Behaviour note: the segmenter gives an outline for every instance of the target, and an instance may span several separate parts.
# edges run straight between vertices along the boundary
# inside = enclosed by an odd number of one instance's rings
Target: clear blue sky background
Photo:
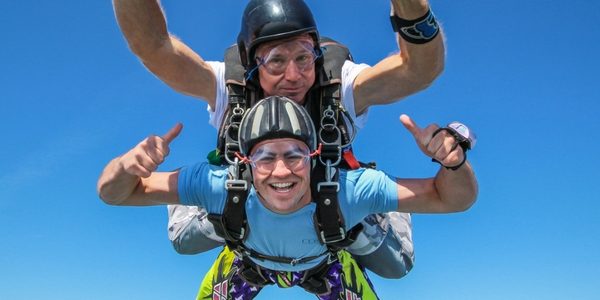
[[[600,293],[598,274],[600,268],[599,169],[600,94],[598,90],[600,7],[599,1],[513,1],[448,1],[432,0],[432,6],[447,35],[447,62],[445,71],[429,89],[393,105],[371,109],[369,122],[354,145],[358,156],[365,161],[376,160],[380,168],[402,177],[432,176],[438,168],[421,153],[397,118],[407,112],[421,125],[461,120],[478,132],[479,142],[469,156],[480,180],[479,200],[469,212],[449,215],[414,215],[414,237],[417,257],[415,269],[403,280],[387,280],[372,276],[382,299],[596,299]],[[4,1],[0,13],[0,133],[0,299],[192,299],[206,270],[217,255],[216,251],[194,256],[177,255],[167,240],[165,207],[131,208],[105,206],[98,198],[94,187],[103,165],[151,133],[162,134],[179,120],[186,125],[182,135],[172,145],[171,155],[161,169],[166,170],[203,159],[214,146],[216,132],[207,123],[206,104],[175,92],[148,73],[127,48],[114,19],[110,1]],[[322,33],[349,45],[357,61],[373,64],[397,49],[387,17],[389,1],[309,1]],[[244,1],[182,1],[164,0],[170,29],[206,59],[221,60],[223,50],[235,41]],[[261,298],[313,299],[298,288],[283,290],[266,288]]]

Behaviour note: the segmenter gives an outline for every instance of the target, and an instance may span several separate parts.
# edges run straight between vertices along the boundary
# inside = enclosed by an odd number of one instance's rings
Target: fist
[[[129,174],[144,178],[146,178],[150,176],[152,172],[156,170],[160,164],[164,162],[169,153],[169,145],[180,133],[183,127],[181,123],[178,123],[163,136],[159,136],[151,135],[142,141],[120,158],[120,163],[125,172]]]

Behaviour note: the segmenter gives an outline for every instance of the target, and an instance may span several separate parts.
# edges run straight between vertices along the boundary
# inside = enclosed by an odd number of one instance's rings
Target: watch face
[[[453,122],[449,124],[448,123],[448,127],[453,129],[461,136],[467,141],[469,142],[469,148],[473,148],[474,147],[476,142],[476,138],[475,134],[471,132],[467,126],[459,122]]]

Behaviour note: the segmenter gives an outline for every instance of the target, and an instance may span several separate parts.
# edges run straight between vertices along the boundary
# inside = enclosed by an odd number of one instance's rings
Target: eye
[[[280,56],[276,56],[271,58],[266,62],[272,67],[277,68],[284,66],[286,64],[286,60],[284,57]]]
[[[313,56],[307,53],[305,54],[303,54],[296,57],[295,62],[299,64],[307,64],[311,62],[313,58]]]
[[[272,163],[275,159],[275,157],[273,156],[266,156],[257,160],[256,162],[260,164],[267,164]]]

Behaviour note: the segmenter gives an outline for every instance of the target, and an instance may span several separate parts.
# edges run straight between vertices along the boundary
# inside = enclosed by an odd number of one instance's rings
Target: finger
[[[146,178],[150,176],[151,174],[152,173],[148,170],[139,165],[131,165],[127,170],[128,173],[139,177]]]
[[[439,161],[443,161],[446,160],[450,153],[454,150],[455,146],[454,138],[450,137],[445,137],[447,138],[444,138],[442,143],[435,153],[435,157],[434,158]],[[441,135],[441,132],[440,134],[437,135]]]
[[[142,153],[144,154],[140,154],[136,157],[139,165],[149,171],[152,172],[156,170],[158,166],[146,153]]]
[[[400,117],[400,121],[407,130],[415,137],[417,137],[421,131],[421,130],[418,126],[408,115],[404,114],[403,113]]]
[[[439,148],[442,143],[439,136],[442,132],[439,133],[434,136],[434,134],[439,127],[435,124],[431,124],[421,130],[420,137],[421,135],[420,141],[429,154],[433,155]]]
[[[162,138],[166,143],[167,145],[171,143],[180,133],[183,127],[184,126],[180,123],[177,123],[176,125],[169,130],[166,134],[162,136]]]
[[[462,162],[464,158],[464,153],[461,147],[457,147],[456,149],[451,152],[442,160],[442,164],[446,166],[450,166],[451,167],[459,165]]]
[[[164,160],[164,159],[168,153],[167,154],[163,153],[166,151],[164,149],[160,149],[157,145],[157,147],[153,147],[149,148],[146,150],[146,154],[156,165],[160,165]],[[166,146],[167,152],[168,150],[168,146]],[[161,144],[160,142],[157,144]]]
[[[161,164],[168,153],[169,148],[165,141],[164,141],[162,137],[156,136],[149,136],[145,141],[143,149],[145,155],[146,155],[157,165]]]
[[[136,176],[141,177],[146,177],[150,176],[150,172],[147,168],[143,167],[141,163],[140,164],[139,159],[136,154],[132,154],[128,153],[121,158],[121,162],[122,166],[126,173]]]
[[[450,138],[445,130],[438,131],[439,127],[434,124],[430,124],[424,131],[424,136],[428,137],[429,139],[427,146],[428,151],[433,154],[434,154],[436,159],[439,159],[437,155],[442,147],[443,149],[445,142]],[[446,155],[449,151],[445,152]]]

